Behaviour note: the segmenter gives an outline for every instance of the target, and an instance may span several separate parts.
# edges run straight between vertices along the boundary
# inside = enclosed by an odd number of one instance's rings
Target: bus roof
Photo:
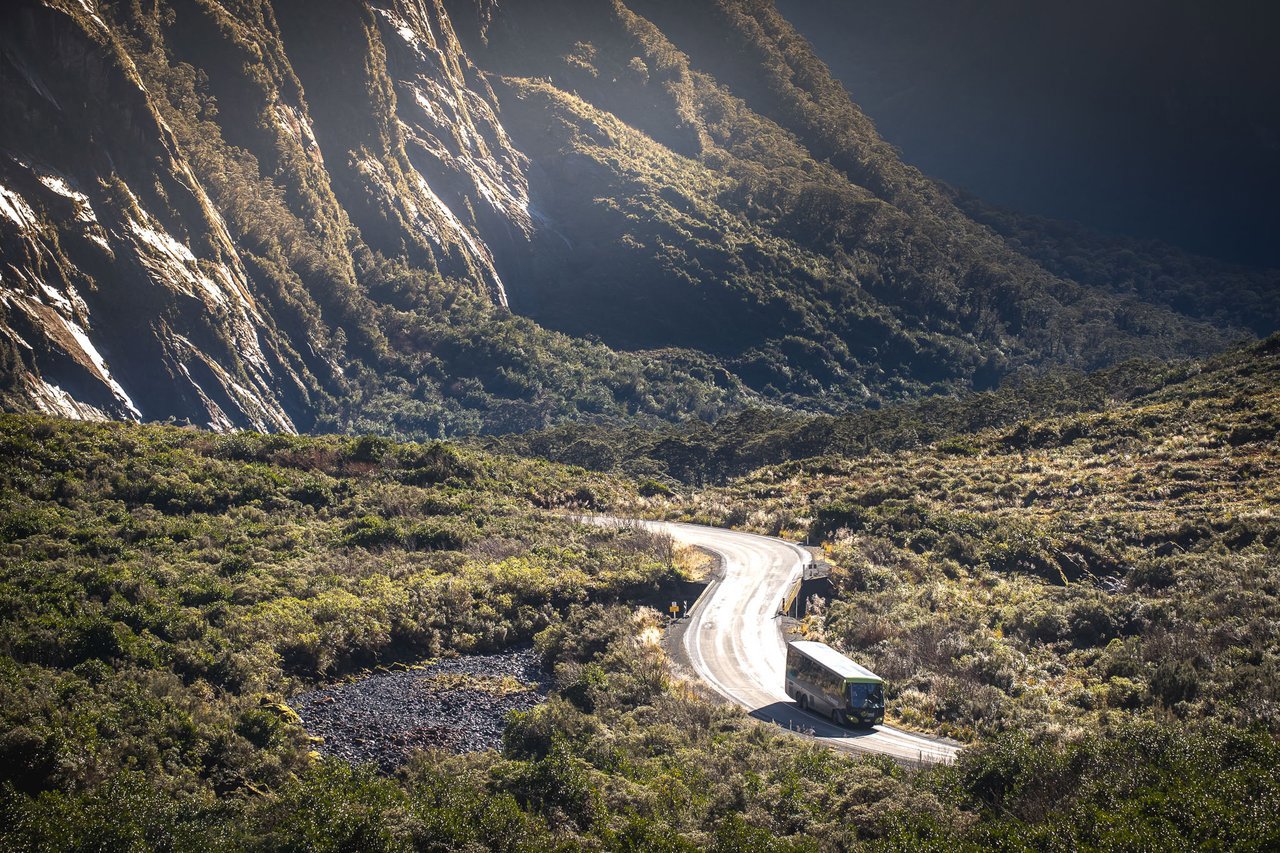
[[[794,641],[789,644],[798,651],[847,681],[883,683],[883,679],[824,643],[809,641]]]

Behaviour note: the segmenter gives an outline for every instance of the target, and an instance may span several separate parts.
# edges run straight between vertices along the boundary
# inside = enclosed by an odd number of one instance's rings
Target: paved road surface
[[[785,645],[776,615],[786,590],[801,571],[809,555],[798,546],[778,539],[723,529],[679,523],[644,522],[653,528],[668,530],[680,543],[704,547],[722,556],[722,575],[693,606],[683,644],[695,672],[721,695],[747,709],[755,717],[794,729],[812,729],[814,738],[843,751],[880,753],[907,763],[951,762],[959,747],[938,740],[884,726],[862,731],[843,728],[799,708],[784,692]]]

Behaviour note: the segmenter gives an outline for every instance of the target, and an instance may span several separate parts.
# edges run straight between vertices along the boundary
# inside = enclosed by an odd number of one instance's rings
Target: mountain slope
[[[576,331],[588,324],[607,341],[627,346],[701,340],[759,391],[797,405],[846,405],[858,392],[893,397],[989,383],[1013,366],[1051,359],[1093,367],[1136,353],[1171,353],[1214,346],[1215,333],[1136,300],[1121,299],[1056,278],[1021,256],[950,203],[950,195],[901,162],[768,4],[588,4],[567,0],[552,6],[518,2],[501,5],[472,53],[477,62],[505,75],[514,94],[502,96],[508,130],[549,180],[532,188],[535,203],[555,211],[559,245],[549,238],[542,255],[600,256],[565,281],[560,263],[512,291],[513,304],[552,325]],[[552,101],[561,111],[547,121],[545,105],[527,106],[546,82],[574,96]],[[585,174],[612,191],[591,197],[564,187]],[[644,132],[625,134],[607,121],[613,116]],[[729,180],[718,184],[699,175],[700,167]]]
[[[132,60],[114,42],[110,30],[96,14],[81,13],[78,18],[47,6],[7,4],[3,12],[5,157],[0,158],[4,187],[4,343],[6,366],[16,374],[11,393],[40,408],[71,415],[141,416],[143,412],[207,410],[212,425],[231,426],[232,419],[263,429],[293,429],[283,405],[304,393],[299,373],[305,368],[282,352],[268,333],[271,321],[258,302],[241,257],[225,223],[148,94]]]
[[[361,6],[181,2],[151,7],[31,3],[7,6],[3,66],[7,91],[3,137],[6,345],[3,395],[8,408],[34,408],[79,416],[177,418],[211,426],[281,430],[368,426],[425,433],[523,428],[586,411],[657,417],[715,413],[739,396],[735,383],[693,353],[632,357],[542,331],[509,315],[492,252],[525,239],[529,229],[521,155],[507,145],[486,87],[461,57],[440,9],[416,3]],[[298,74],[317,74],[314,116]],[[225,281],[234,282],[235,300],[217,293]]]
[[[1113,287],[1091,272],[1085,285],[1063,278],[1072,268],[1037,259],[970,217],[945,190],[903,164],[769,3],[734,0],[700,4],[423,0],[168,0],[152,4],[58,0],[19,0],[4,7],[0,60],[0,397],[5,407],[88,417],[185,420],[218,429],[303,430],[360,429],[419,435],[534,429],[571,419],[710,419],[754,401],[824,411],[994,384],[1011,370],[1050,363],[1092,368],[1133,356],[1209,353],[1240,334],[1240,314]],[[1180,289],[1274,293],[1277,278],[1244,279],[1193,267],[1172,273]]]

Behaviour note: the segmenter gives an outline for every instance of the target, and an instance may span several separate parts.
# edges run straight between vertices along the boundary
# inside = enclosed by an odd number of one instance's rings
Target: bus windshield
[[[883,707],[883,692],[880,684],[852,683],[847,686],[851,707],[858,708],[871,707],[878,708]]]

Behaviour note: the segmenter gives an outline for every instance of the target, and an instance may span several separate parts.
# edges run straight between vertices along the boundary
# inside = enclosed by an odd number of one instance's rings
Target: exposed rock
[[[323,739],[317,750],[323,754],[358,763],[373,762],[388,772],[403,763],[414,751],[430,749],[466,752],[500,748],[506,712],[531,709],[546,699],[546,677],[532,648],[499,654],[453,658],[416,670],[382,673],[296,696],[290,701],[310,733]]]
[[[343,354],[332,336],[348,319],[325,312],[325,291],[357,293],[344,223],[351,218],[376,249],[474,284],[498,305],[507,299],[493,253],[527,242],[531,230],[525,160],[509,143],[492,92],[462,52],[445,13],[436,3],[402,0],[349,4],[248,4],[233,14],[210,4],[180,2],[154,13],[86,2],[15,0],[0,12],[0,261],[0,404],[80,418],[155,420],[173,417],[211,428],[291,432],[314,419],[313,395],[330,390],[343,371]],[[211,194],[236,175],[209,176],[191,154],[164,116],[172,93],[145,84],[138,44],[114,36],[121,25],[151,27],[167,38],[168,63],[184,63],[206,75],[218,100],[218,125],[228,142],[245,147],[287,192],[281,199],[314,233],[313,245],[298,244],[299,234],[274,234],[278,249],[267,246],[250,210],[231,228]],[[279,277],[296,278],[297,289],[285,295],[264,279],[262,259],[244,257],[266,252]],[[294,302],[309,321],[301,327],[276,312]],[[364,110],[356,117],[331,107],[337,101]],[[295,56],[285,56],[285,35],[297,36]],[[354,81],[331,73],[349,60]],[[387,88],[385,101],[372,101],[365,92]],[[295,72],[314,85],[305,98]],[[221,189],[245,197],[248,186]]]
[[[142,82],[131,57],[104,35],[104,22],[92,4],[69,8],[19,1],[0,10],[0,129],[0,333],[12,359],[2,392],[8,404],[72,417],[150,419],[178,416],[217,429],[240,427],[291,433],[296,427],[286,408],[300,391],[300,377],[276,344],[270,320],[261,312],[238,248]]]

